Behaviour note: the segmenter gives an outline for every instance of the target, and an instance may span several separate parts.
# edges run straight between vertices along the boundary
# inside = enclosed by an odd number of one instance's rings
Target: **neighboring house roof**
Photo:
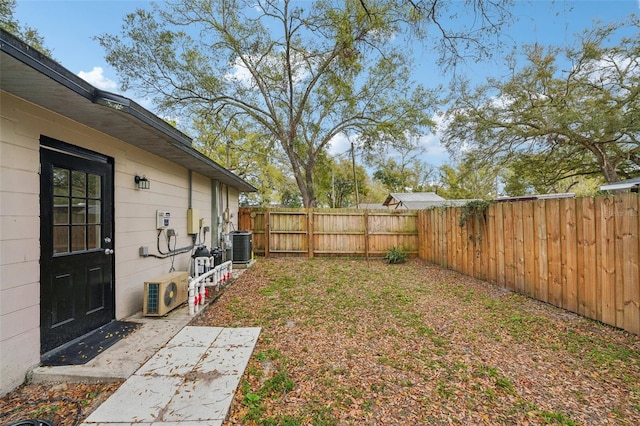
[[[599,188],[602,190],[622,190],[638,188],[640,187],[640,178],[635,178],[622,181],[604,185]]]
[[[0,89],[21,98],[137,147],[171,161],[193,171],[221,182],[242,192],[255,192],[256,188],[235,174],[221,166],[192,147],[192,139],[149,111],[128,98],[96,88],[57,63],[13,36],[4,30],[0,30]]]
[[[433,192],[424,192],[420,193],[392,193],[388,195],[382,206],[387,206],[391,208],[396,208],[403,207],[412,210],[417,210],[442,205],[442,202],[447,201],[442,197]]]

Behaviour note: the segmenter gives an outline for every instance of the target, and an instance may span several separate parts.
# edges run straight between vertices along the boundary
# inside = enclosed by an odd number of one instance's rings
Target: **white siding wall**
[[[157,253],[156,210],[169,210],[172,214],[172,226],[178,233],[177,248],[191,245],[192,239],[187,233],[187,210],[189,206],[189,170],[82,125],[1,92],[0,105],[0,331],[0,396],[23,382],[26,372],[40,362],[39,305],[39,138],[43,135],[106,155],[114,158],[114,216],[115,227],[114,242],[116,297],[116,318],[120,319],[142,310],[143,282],[169,271],[171,260],[139,257],[139,248],[146,245],[151,253]],[[204,224],[215,231],[215,214],[211,212],[211,179],[194,173],[192,177],[192,206],[204,220]],[[175,256],[173,265],[176,270],[190,270],[190,252]],[[135,174],[144,175],[150,180],[150,190],[135,189],[134,178]],[[231,212],[237,225],[238,193],[233,189],[229,195]],[[216,233],[208,233],[206,242],[209,247],[217,242]],[[167,251],[164,233],[161,237],[161,250]]]
[[[40,339],[39,324],[40,320],[39,295],[39,174],[39,141],[33,138],[29,126],[33,124],[33,118],[25,114],[3,96],[0,100],[0,305],[0,396],[22,383],[27,369],[39,363]]]

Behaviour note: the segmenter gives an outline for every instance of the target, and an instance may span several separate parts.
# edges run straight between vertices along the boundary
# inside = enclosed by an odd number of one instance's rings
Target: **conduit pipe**
[[[189,278],[189,293],[188,298],[189,312],[191,316],[198,312],[201,306],[204,305],[207,293],[207,285],[214,287],[218,290],[231,276],[233,266],[232,261],[226,261],[219,265],[194,278]],[[198,268],[201,263],[203,267],[205,263],[209,265],[213,264],[215,258],[199,257],[195,259],[196,264],[195,271],[202,270]]]

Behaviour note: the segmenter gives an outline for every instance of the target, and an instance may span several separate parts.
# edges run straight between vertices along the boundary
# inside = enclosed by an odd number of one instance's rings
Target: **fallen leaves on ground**
[[[4,425],[36,418],[51,422],[56,426],[72,426],[76,425],[93,411],[110,395],[120,386],[121,382],[103,384],[68,383],[46,384],[24,384],[0,399],[0,424]]]
[[[530,425],[553,424],[576,425],[640,425],[640,337],[628,333],[419,260],[391,266],[380,260],[271,258],[261,259],[221,293],[220,298],[197,316],[190,325],[239,327],[262,326],[260,338],[235,396],[225,425],[453,425]],[[0,399],[0,424],[35,417],[53,420],[57,426],[70,426],[88,415],[120,384],[96,385],[75,384],[43,385],[24,385]]]
[[[640,425],[640,339],[628,333],[419,260],[413,260],[401,265],[389,265],[382,261],[326,258],[302,259],[282,258],[261,260],[241,276],[221,297],[193,321],[193,325],[263,327],[260,339],[237,392],[226,424],[303,425],[495,424]]]

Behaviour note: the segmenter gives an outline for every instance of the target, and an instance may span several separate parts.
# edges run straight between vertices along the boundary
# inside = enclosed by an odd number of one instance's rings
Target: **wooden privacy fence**
[[[639,265],[640,239],[638,233],[640,226],[638,193],[590,198],[573,198],[493,203],[482,213],[469,216],[463,226],[459,224],[462,207],[419,211],[420,257],[445,267],[495,283],[501,286],[596,320],[621,328],[640,335],[640,272]]]
[[[401,248],[409,255],[418,256],[418,228],[416,211],[383,210],[327,209],[282,209],[260,208],[241,208],[239,212],[239,229],[252,231],[252,247],[254,252],[261,255],[298,256],[384,256],[392,247]]]

